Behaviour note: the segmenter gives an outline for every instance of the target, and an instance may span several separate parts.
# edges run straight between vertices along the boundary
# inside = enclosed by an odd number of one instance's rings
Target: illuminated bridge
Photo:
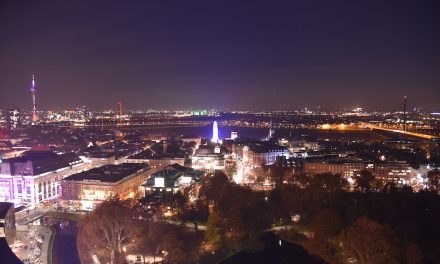
[[[365,124],[367,128],[384,131],[396,133],[398,133],[410,136],[426,139],[433,140],[438,140],[439,138],[435,136],[414,132],[405,131],[397,129],[386,128],[369,124]]]

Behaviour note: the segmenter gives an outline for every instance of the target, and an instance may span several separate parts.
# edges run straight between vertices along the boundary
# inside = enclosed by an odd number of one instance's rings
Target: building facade
[[[149,175],[149,166],[146,164],[134,164],[124,163],[117,165],[107,165],[72,175],[62,180],[61,185],[62,193],[61,197],[63,205],[87,210],[92,209],[98,204],[107,199],[113,196],[118,196],[122,199],[133,198],[142,191],[141,184],[146,181]]]
[[[84,164],[80,158],[74,153],[70,153],[58,155],[52,152],[25,152],[22,156],[15,158],[3,160],[0,166],[0,201],[4,201],[11,202],[17,205],[26,204],[33,206],[37,205],[43,202],[58,198],[60,194],[60,181],[64,178],[70,175],[78,172],[84,170]]]
[[[176,164],[174,164],[166,167],[162,170],[156,172],[151,175],[146,183],[143,185],[145,189],[145,193],[157,191],[161,191],[176,192],[182,189],[184,189],[199,181],[204,174],[204,172],[196,170]]]
[[[268,165],[273,165],[276,161],[277,157],[282,156],[289,158],[289,153],[287,148],[279,145],[268,142],[262,141],[251,141],[247,142],[238,142],[234,143],[232,149],[234,153],[246,163],[253,167],[258,167],[263,164]]]
[[[304,172],[309,175],[320,174],[324,173],[339,174],[345,178],[350,178],[354,176],[356,172],[361,171],[365,169],[372,169],[374,164],[370,164],[362,162],[342,162],[338,163],[326,162],[306,162],[304,165]]]

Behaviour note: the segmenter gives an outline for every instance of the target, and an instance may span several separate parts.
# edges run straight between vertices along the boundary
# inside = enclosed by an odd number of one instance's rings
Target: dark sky
[[[201,1],[180,0],[104,1],[79,0],[71,1],[24,1],[0,1],[0,108],[13,106],[31,109],[30,83],[32,73],[37,73],[38,107],[42,109],[63,109],[83,105],[95,110],[115,108],[117,101],[122,101],[125,107],[132,109],[185,109],[201,107],[244,109],[297,109],[305,106],[333,108],[363,106],[369,109],[400,109],[401,99],[406,94],[409,98],[409,103],[429,110],[440,107],[440,8],[437,0],[363,0],[351,0],[257,1],[253,0]]]

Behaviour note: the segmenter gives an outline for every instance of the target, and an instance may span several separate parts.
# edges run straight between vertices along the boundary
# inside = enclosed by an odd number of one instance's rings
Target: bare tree
[[[397,237],[391,228],[387,225],[382,225],[366,217],[360,217],[354,224],[343,231],[339,237],[338,242],[340,253],[343,259],[354,258],[361,264],[386,263],[397,263],[398,254],[397,241]]]
[[[126,242],[132,237],[134,237],[136,231],[133,229],[137,226],[134,222],[134,211],[130,205],[130,201],[124,200],[120,200],[117,196],[109,200],[104,202],[85,218],[81,225],[82,232],[80,233],[84,236],[83,241],[88,241],[90,251],[98,255],[98,256],[107,252],[110,256],[110,263],[114,264],[117,256],[122,253],[123,245]],[[106,257],[105,255],[101,257]]]

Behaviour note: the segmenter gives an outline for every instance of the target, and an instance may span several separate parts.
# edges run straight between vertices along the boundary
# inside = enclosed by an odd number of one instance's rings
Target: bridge
[[[435,140],[439,138],[438,137],[426,134],[414,132],[407,131],[396,129],[386,128],[369,124],[366,124],[366,127],[374,130],[378,130],[396,133],[402,134],[419,138],[431,140]]]

